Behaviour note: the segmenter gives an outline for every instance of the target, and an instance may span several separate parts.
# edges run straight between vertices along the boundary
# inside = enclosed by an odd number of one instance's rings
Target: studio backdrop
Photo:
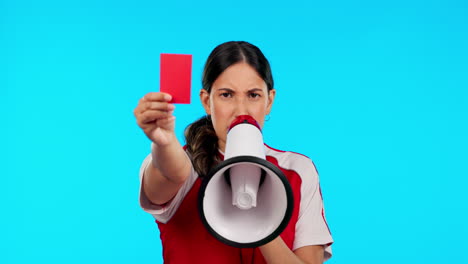
[[[152,216],[140,210],[138,202],[139,166],[150,150],[150,142],[136,124],[133,111],[141,97],[148,92],[159,91],[159,59],[161,53],[191,54],[193,58],[191,104],[176,106],[176,133],[183,144],[183,128],[204,114],[198,96],[204,63],[211,50],[220,43],[231,40],[246,40],[260,47],[271,63],[277,94],[271,115],[262,132],[265,143],[277,149],[295,151],[311,157],[318,169],[327,219],[335,241],[331,263],[468,263],[467,250],[468,118],[468,6],[466,1],[282,1],[51,1],[2,0],[0,4],[0,215],[0,263],[12,264],[35,263],[163,263],[158,229]]]

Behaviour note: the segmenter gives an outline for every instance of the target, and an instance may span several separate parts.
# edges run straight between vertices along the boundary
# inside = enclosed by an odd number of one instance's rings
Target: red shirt
[[[229,246],[219,241],[208,232],[202,222],[199,214],[197,201],[201,182],[196,173],[192,172],[190,178],[180,190],[174,199],[165,207],[155,205],[150,202],[140,186],[140,204],[143,209],[154,216],[159,227],[163,250],[163,256],[165,263],[173,264],[198,263],[208,264],[213,263],[231,264],[246,263],[266,263],[258,248],[251,248],[241,249]],[[294,203],[292,217],[286,228],[280,235],[287,246],[292,250],[309,245],[325,245],[325,260],[331,257],[331,245],[333,241],[325,219],[322,199],[317,170],[310,159],[297,153],[280,151],[266,146],[266,159],[281,170],[287,178],[291,186],[294,198]],[[140,170],[140,176],[141,182],[146,167],[151,163],[151,153],[144,161]]]
[[[221,263],[225,264],[252,263],[266,263],[259,249],[257,248],[249,248],[241,249],[229,246],[219,241],[209,233],[203,225],[200,218],[197,206],[198,193],[201,185],[201,180],[199,177],[185,197],[180,206],[172,217],[166,224],[156,221],[160,231],[160,235],[163,247],[163,257],[166,263],[171,264],[194,263],[217,264]],[[293,191],[294,199],[294,207],[292,217],[286,229],[281,233],[281,237],[288,247],[292,250],[295,233],[295,225],[298,217],[299,209],[301,179],[297,173],[291,170],[287,170],[280,168],[288,179]],[[267,160],[278,166],[276,159],[267,155]]]

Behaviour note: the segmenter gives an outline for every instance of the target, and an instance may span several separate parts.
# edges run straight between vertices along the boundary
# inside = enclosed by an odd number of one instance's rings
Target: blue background
[[[335,240],[333,258],[327,263],[468,263],[467,193],[468,129],[468,5],[466,1],[445,0],[423,1],[289,1],[278,3],[270,1],[78,1],[4,1],[0,2],[0,107],[1,119],[0,196],[1,206],[0,229],[0,263],[162,263],[159,234],[152,217],[141,210],[138,205],[139,167],[151,144],[136,124],[133,114],[137,102],[145,93],[159,90],[159,53],[193,54],[192,105],[177,105],[177,134],[181,141],[184,127],[204,113],[198,98],[202,68],[209,53],[216,45],[229,40],[246,40],[259,46],[271,62],[277,90],[277,98],[270,119],[265,126],[265,142],[274,147],[303,153],[314,160],[320,173],[327,218]]]

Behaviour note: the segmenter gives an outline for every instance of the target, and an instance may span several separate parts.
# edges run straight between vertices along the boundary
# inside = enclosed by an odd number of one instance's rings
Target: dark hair
[[[259,75],[266,83],[268,91],[274,89],[274,85],[270,65],[268,61],[259,48],[245,41],[230,41],[219,45],[212,51],[207,60],[203,71],[202,82],[202,88],[210,93],[213,84],[220,74],[225,71],[228,67],[237,63],[244,62],[254,68]],[[206,176],[212,167],[216,165],[220,160],[218,153],[218,140],[210,116],[207,115],[199,119],[185,128],[186,149],[190,156],[195,170],[201,177]]]

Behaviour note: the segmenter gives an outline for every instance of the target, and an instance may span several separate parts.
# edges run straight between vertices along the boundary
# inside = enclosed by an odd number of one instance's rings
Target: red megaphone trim
[[[260,125],[258,123],[252,116],[248,115],[241,115],[237,117],[231,124],[228,131],[232,129],[235,126],[239,124],[246,123],[250,124],[255,126],[261,131]]]

